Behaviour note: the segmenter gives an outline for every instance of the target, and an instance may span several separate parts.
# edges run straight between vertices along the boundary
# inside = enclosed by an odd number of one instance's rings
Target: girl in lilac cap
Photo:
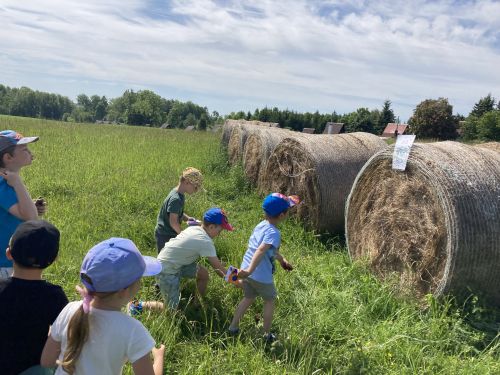
[[[135,374],[163,374],[164,344],[156,350],[155,342],[146,328],[137,320],[121,312],[122,308],[130,301],[139,290],[141,277],[157,275],[161,270],[161,263],[154,258],[141,255],[134,243],[128,239],[111,238],[94,246],[85,256],[80,272],[80,276],[83,287],[76,287],[84,300],[69,303],[60,314],[52,326],[42,354],[41,363],[44,367],[57,367],[56,374],[87,374],[114,375],[121,374],[124,363],[128,360],[132,365]],[[150,358],[151,352],[154,358],[153,364]]]

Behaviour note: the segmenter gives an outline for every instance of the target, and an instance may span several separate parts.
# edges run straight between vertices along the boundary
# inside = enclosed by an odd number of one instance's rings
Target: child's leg
[[[204,296],[206,292],[209,279],[209,275],[208,270],[204,267],[200,265],[198,265],[198,267],[196,275],[196,279],[197,289],[200,296]]]
[[[272,299],[268,300],[264,300],[263,317],[264,322],[263,325],[264,330],[265,334],[269,334],[270,332],[273,316],[275,305],[275,299]]]
[[[239,327],[239,323],[241,319],[246,311],[251,305],[255,300],[255,297],[252,298],[244,297],[239,304],[236,310],[233,318],[229,328],[230,331],[234,331],[238,329]]]

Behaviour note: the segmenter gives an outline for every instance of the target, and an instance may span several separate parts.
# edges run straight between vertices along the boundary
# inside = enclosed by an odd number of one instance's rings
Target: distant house
[[[345,133],[345,128],[344,123],[341,123],[327,122],[324,130],[323,134],[336,134]]]
[[[193,131],[195,128],[195,126],[187,126],[185,129],[185,131]]]
[[[463,136],[465,125],[466,127],[466,121],[459,121],[458,124],[457,133],[460,135],[458,136]]]
[[[404,134],[408,126],[408,124],[404,124],[388,123],[386,127],[383,132],[382,137],[393,137],[396,135],[396,131],[397,129],[397,134],[400,135]]]
[[[314,134],[315,130],[315,128],[303,128],[302,132],[305,133],[310,134]]]

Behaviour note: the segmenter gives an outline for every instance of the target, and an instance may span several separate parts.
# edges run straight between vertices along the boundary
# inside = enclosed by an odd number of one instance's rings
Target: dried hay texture
[[[262,192],[269,192],[273,191],[298,195],[304,200],[297,208],[297,214],[306,224],[320,232],[341,233],[344,229],[344,208],[346,199],[357,174],[367,160],[377,152],[387,147],[387,144],[376,136],[366,133],[350,133],[335,135],[314,135],[302,134],[285,139],[276,146],[266,165],[261,188]]]
[[[485,295],[495,304],[500,304],[499,274],[500,258],[500,154],[493,151],[454,142],[441,142],[426,144],[415,144],[412,148],[405,172],[392,170],[392,160],[393,146],[377,154],[369,160],[360,172],[354,183],[346,205],[346,238],[351,258],[366,258],[377,274],[383,278],[392,275],[398,277],[401,290],[422,296],[429,293],[437,295],[454,294],[461,297],[469,294],[471,289],[474,293]]]
[[[500,152],[500,142],[486,142],[488,143],[483,143],[475,145],[478,147],[484,148]]]
[[[224,123],[223,127],[221,143],[223,147],[228,147],[232,131],[233,131],[234,127],[243,125],[244,126],[251,126],[249,125],[265,127],[279,128],[279,123],[274,123],[264,122],[252,120],[253,121],[241,120],[237,120],[227,119]]]
[[[244,149],[243,156],[243,164],[245,173],[249,181],[253,184],[259,186],[262,175],[262,172],[270,155],[278,143],[288,136],[293,136],[292,132],[288,130],[277,128],[266,128],[262,127],[257,130],[247,138]]]
[[[232,120],[228,119],[227,121],[226,119],[223,126],[221,143],[223,147],[228,147],[228,145],[233,128],[239,124],[239,120]]]

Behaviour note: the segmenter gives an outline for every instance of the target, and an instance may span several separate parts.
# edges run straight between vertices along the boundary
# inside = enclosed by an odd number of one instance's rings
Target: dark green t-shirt
[[[174,213],[178,215],[179,224],[181,224],[184,211],[185,198],[184,194],[178,193],[177,189],[173,188],[164,201],[160,210],[157,220],[156,231],[160,234],[169,236],[170,235],[176,236],[177,232],[170,226],[169,219],[169,214]]]

